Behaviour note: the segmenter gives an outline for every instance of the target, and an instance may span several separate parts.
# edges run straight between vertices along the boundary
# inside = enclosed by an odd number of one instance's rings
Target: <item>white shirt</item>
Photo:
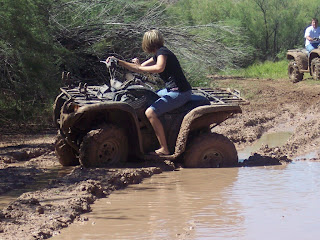
[[[308,26],[310,27],[306,28],[305,32],[305,36],[304,37],[306,38],[305,45],[306,46],[310,44],[310,41],[305,37],[310,36],[312,38],[320,38],[320,27],[317,27],[315,30],[312,26]],[[315,43],[320,41],[312,41],[312,43]]]

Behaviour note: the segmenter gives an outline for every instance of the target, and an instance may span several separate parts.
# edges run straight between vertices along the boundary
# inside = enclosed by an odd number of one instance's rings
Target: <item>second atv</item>
[[[291,82],[295,83],[300,81],[303,80],[304,73],[310,73],[310,74],[314,80],[320,80],[320,48],[319,48],[312,50],[309,55],[306,49],[300,49],[288,50],[287,55],[287,59],[290,60],[288,67],[288,75]]]

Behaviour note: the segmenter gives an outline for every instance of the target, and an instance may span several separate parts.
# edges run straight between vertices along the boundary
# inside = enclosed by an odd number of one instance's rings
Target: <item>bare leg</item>
[[[160,145],[160,148],[155,151],[158,154],[162,153],[163,154],[168,155],[169,153],[169,152],[165,135],[163,126],[161,122],[155,113],[152,108],[148,108],[145,113],[151,124],[154,130]]]

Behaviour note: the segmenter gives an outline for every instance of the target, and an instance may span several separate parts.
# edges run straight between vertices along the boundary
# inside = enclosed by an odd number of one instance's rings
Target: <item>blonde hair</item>
[[[151,30],[147,32],[146,31],[143,37],[142,44],[142,50],[148,53],[153,53],[158,49],[164,45],[164,39],[161,33],[157,30]]]

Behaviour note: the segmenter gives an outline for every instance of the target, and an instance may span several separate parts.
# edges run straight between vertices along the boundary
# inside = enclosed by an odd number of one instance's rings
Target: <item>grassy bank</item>
[[[246,68],[240,69],[231,70],[221,73],[221,75],[229,75],[242,77],[249,78],[257,78],[280,79],[284,79],[288,78],[287,71],[288,65],[288,61],[286,60],[276,62],[268,61],[261,63],[256,63]]]

